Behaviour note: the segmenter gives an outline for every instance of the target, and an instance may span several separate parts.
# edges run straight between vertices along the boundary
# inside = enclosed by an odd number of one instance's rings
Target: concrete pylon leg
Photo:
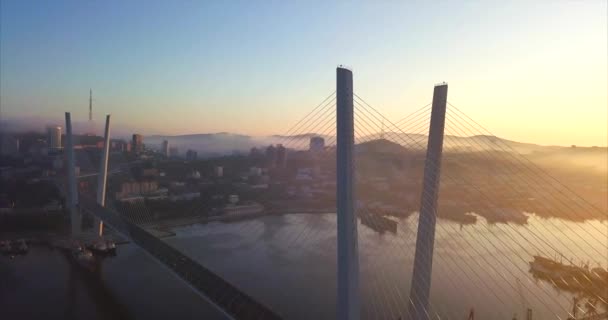
[[[106,115],[106,119],[104,135],[104,142],[100,164],[100,168],[98,177],[97,196],[97,202],[100,206],[105,207],[105,202],[107,179],[108,160],[109,156],[110,138],[110,115]],[[95,220],[95,231],[98,236],[103,236],[103,221],[96,217]]]
[[[352,71],[344,68],[338,67],[337,72],[337,88],[336,92],[337,106],[337,205],[338,289],[337,319],[342,320],[358,320],[360,316],[359,279],[357,220],[355,213],[354,184],[354,161],[353,157],[354,141],[353,85]]]
[[[69,112],[65,112],[66,132],[66,143],[65,152],[67,159],[67,186],[68,208],[70,212],[71,232],[73,237],[74,236],[80,235],[82,222],[80,213],[77,206],[78,202],[78,196],[75,166],[75,159],[73,138],[71,120],[71,116]]]
[[[423,190],[421,197],[421,205],[417,235],[416,247],[408,313],[410,320],[428,320],[430,317],[428,312],[432,270],[437,207],[444,132],[448,84],[441,84],[434,87],[431,119],[429,131],[427,152],[424,171]]]

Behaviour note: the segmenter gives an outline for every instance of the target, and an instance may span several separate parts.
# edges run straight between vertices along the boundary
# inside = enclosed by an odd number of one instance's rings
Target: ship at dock
[[[79,266],[87,270],[92,272],[96,271],[99,267],[99,262],[94,256],[92,252],[80,246],[72,248],[70,253],[66,255],[70,262]]]
[[[106,256],[115,256],[116,254],[116,244],[111,240],[100,239],[96,241],[89,244],[85,245],[86,249],[90,250],[93,254],[97,255]]]
[[[20,239],[13,241],[6,240],[4,241],[0,241],[0,253],[4,255],[14,256],[17,255],[24,255],[29,251],[29,247],[27,243],[24,239]]]
[[[556,287],[563,290],[575,293],[582,293],[597,297],[608,302],[608,270],[601,267],[592,268],[587,264],[577,265],[571,262],[567,263],[553,259],[537,255],[530,263],[530,271],[534,277],[551,282]]]
[[[362,224],[379,233],[389,232],[395,234],[397,233],[397,222],[386,217],[382,215],[370,213],[363,213],[361,212],[357,214],[360,219]]]
[[[51,247],[60,251],[72,265],[79,267],[79,269],[95,273],[99,271],[102,262],[105,258],[115,256],[116,254],[116,245],[114,241],[107,239],[100,239],[90,242],[84,242],[73,240],[61,239],[52,243]]]

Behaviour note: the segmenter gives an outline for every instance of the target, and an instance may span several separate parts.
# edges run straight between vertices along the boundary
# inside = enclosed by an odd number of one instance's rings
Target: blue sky
[[[77,119],[87,119],[88,88],[94,89],[96,118],[101,122],[103,114],[111,113],[117,125],[142,132],[185,133],[226,131],[259,135],[282,132],[335,89],[335,65],[351,65],[355,74],[355,91],[391,118],[399,119],[430,101],[434,84],[445,80],[450,84],[449,100],[498,135],[511,139],[550,144],[606,144],[607,96],[607,1],[530,3],[526,1],[408,2],[375,2],[187,1],[31,1],[1,0],[0,28],[0,81],[2,112],[4,118],[42,117],[60,123],[64,111],[72,111]]]

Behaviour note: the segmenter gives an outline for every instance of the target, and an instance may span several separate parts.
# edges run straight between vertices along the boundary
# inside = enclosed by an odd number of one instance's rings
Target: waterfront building
[[[17,155],[19,152],[19,139],[7,134],[2,134],[0,137],[1,141],[0,142],[0,154],[3,155],[8,156]]]
[[[223,177],[223,167],[221,166],[216,166],[214,169],[214,175],[219,178]]]
[[[169,144],[168,140],[164,140],[162,143],[161,150],[161,152],[164,156],[168,157],[169,155]]]
[[[129,197],[137,196],[141,196],[152,193],[158,190],[159,188],[158,182],[154,180],[142,180],[138,181],[126,181],[121,183],[115,195],[116,200],[122,200]]]
[[[260,204],[255,202],[239,205],[228,205],[223,208],[223,213],[227,215],[246,215],[262,213],[264,211],[264,207]]]
[[[316,136],[315,137],[311,137],[310,140],[309,151],[314,152],[320,152],[324,150],[325,146],[325,142],[324,138]]]
[[[131,149],[134,153],[139,153],[143,152],[144,147],[143,142],[143,135],[139,134],[133,134],[132,138]]]
[[[193,149],[188,149],[186,153],[186,159],[190,161],[197,160],[197,155],[198,157],[197,151],[191,150]]]
[[[60,126],[48,126],[47,129],[47,145],[50,150],[56,150],[61,148],[62,147],[61,140],[62,135]]]
[[[276,163],[276,148],[272,145],[271,145],[266,148],[265,156],[266,154],[266,160],[268,164],[269,167],[274,167]]]
[[[276,150],[276,167],[281,168],[285,168],[286,166],[286,153],[287,153],[286,149],[282,144],[278,144]]]

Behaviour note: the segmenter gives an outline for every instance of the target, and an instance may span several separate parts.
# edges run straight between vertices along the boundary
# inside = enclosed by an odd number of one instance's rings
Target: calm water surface
[[[608,267],[608,224],[596,221],[578,223],[531,217],[527,226],[503,225],[487,225],[482,218],[476,225],[463,226],[449,221],[438,220],[431,297],[431,314],[442,319],[463,319],[473,307],[478,318],[493,319],[511,319],[515,313],[523,318],[524,306],[533,308],[535,319],[565,319],[572,308],[572,294],[557,290],[547,283],[535,279],[529,272],[529,262],[536,253],[553,256],[558,251],[568,258]],[[292,319],[335,319],[336,227],[335,214],[290,214],[228,224],[214,223],[175,228],[176,236],[166,241],[206,266],[285,317]],[[102,273],[96,277],[87,276],[70,266],[59,253],[35,247],[28,255],[11,260],[0,256],[0,314],[10,315],[6,319],[222,319],[221,315],[134,246],[119,246],[118,256],[104,261]],[[359,224],[362,315],[364,319],[396,319],[407,310],[417,220],[415,216],[399,221],[398,232],[381,234]],[[569,241],[557,236],[565,233],[577,241]]]
[[[566,222],[556,219],[541,219],[531,215],[528,226],[521,226],[500,224],[488,226],[482,218],[474,225],[462,226],[457,223],[440,220],[437,229],[431,298],[431,312],[435,317],[463,319],[473,307],[478,317],[489,319],[511,319],[515,313],[523,319],[524,305],[532,308],[536,319],[565,319],[572,308],[572,294],[557,290],[547,283],[535,279],[529,272],[529,263],[537,253],[553,257],[558,251],[578,262],[589,262],[591,266],[608,266],[608,224],[595,221],[580,223]],[[288,318],[301,319],[334,318],[336,258],[335,214],[315,215],[301,214],[267,217],[252,221],[230,224],[195,225],[176,229],[177,237],[171,240],[174,245],[259,299]],[[386,233],[381,234],[359,224],[362,313],[366,319],[397,319],[407,308],[412,269],[417,221],[416,215],[399,221],[397,234]],[[565,234],[577,241],[569,241],[557,236]]]

